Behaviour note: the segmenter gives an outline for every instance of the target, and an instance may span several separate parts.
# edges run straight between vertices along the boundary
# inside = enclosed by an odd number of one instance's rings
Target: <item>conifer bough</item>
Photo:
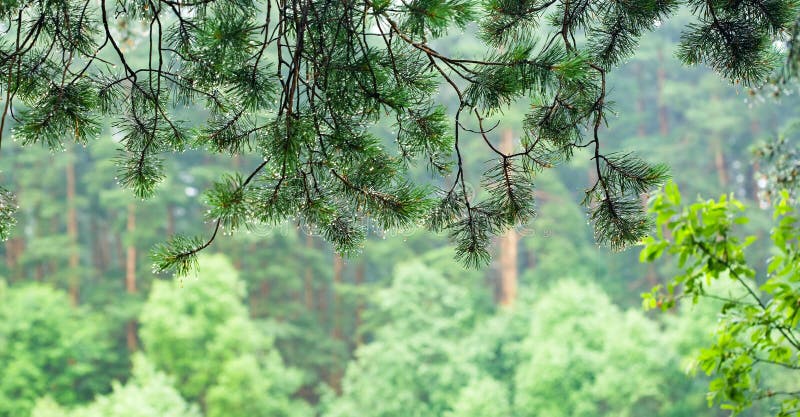
[[[259,223],[275,224],[290,217],[319,229],[341,254],[357,250],[365,238],[365,218],[386,229],[424,224],[432,230],[448,232],[456,245],[456,256],[470,266],[486,264],[491,237],[534,217],[533,180],[539,171],[570,159],[577,148],[592,149],[596,181],[588,186],[585,199],[598,241],[618,250],[642,238],[650,226],[639,197],[663,182],[668,174],[665,166],[649,164],[631,154],[607,153],[601,147],[601,129],[610,110],[606,73],[635,50],[638,37],[684,5],[694,13],[696,21],[685,28],[679,54],[687,64],[705,63],[732,81],[752,85],[769,76],[778,57],[771,44],[784,36],[795,12],[790,0],[626,0],[115,0],[0,0],[0,70],[4,103],[3,124],[14,118],[13,135],[24,144],[41,144],[59,150],[67,140],[84,144],[98,136],[107,118],[120,135],[119,182],[142,199],[151,196],[164,176],[162,162],[173,152],[193,147],[224,154],[257,154],[264,160],[249,173],[226,176],[206,192],[209,219],[216,225],[211,237],[179,237],[154,249],[155,268],[185,273],[195,264],[196,254],[211,244],[220,229],[233,230]],[[520,150],[504,152],[492,143],[487,119],[519,100],[530,100]],[[470,196],[465,178],[464,143],[480,140],[492,162],[482,178],[479,197]],[[476,31],[486,53],[479,56],[457,57],[436,49],[434,40],[456,31]],[[409,163],[425,162],[436,179],[429,185],[409,180]],[[201,107],[208,118],[199,126],[180,121],[180,112]],[[128,51],[125,42],[137,25],[146,27],[142,46]],[[457,108],[445,108],[438,90],[450,90],[458,99]],[[393,125],[393,138],[378,137],[376,126]]]

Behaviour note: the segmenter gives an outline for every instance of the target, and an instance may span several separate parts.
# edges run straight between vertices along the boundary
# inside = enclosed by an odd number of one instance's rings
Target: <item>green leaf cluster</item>
[[[669,309],[679,300],[685,298],[698,302],[702,297],[720,301],[719,319],[713,343],[701,352],[697,360],[701,370],[714,377],[709,386],[708,402],[737,413],[747,410],[757,402],[767,402],[776,416],[795,415],[800,399],[791,381],[798,368],[797,354],[800,349],[797,336],[800,306],[798,284],[800,273],[798,267],[800,234],[796,206],[790,203],[788,193],[784,192],[774,211],[774,224],[771,232],[772,254],[764,271],[750,265],[746,256],[748,247],[756,240],[755,236],[741,237],[736,228],[748,222],[742,203],[729,196],[682,206],[680,193],[674,184],[669,184],[664,193],[654,200],[653,210],[658,215],[659,234],[647,240],[641,254],[641,260],[650,262],[668,254],[677,258],[682,273],[676,276],[665,289],[658,287],[643,296],[644,307]],[[713,284],[720,281],[730,284],[720,292]]]
[[[170,0],[85,3],[79,0],[34,0],[31,4],[4,0],[0,15],[5,22],[0,43],[0,76],[7,109],[1,117],[14,122],[14,137],[29,145],[37,143],[58,151],[70,140],[86,144],[108,126],[117,139],[117,182],[140,198],[152,197],[168,180],[165,168],[173,153],[189,150],[238,157],[252,154],[260,160],[247,173],[224,176],[209,191],[206,200],[214,231],[209,239],[178,237],[154,250],[155,268],[187,274],[196,263],[194,257],[218,236],[248,225],[296,222],[318,230],[343,254],[359,253],[369,226],[399,230],[429,222],[433,229],[446,231],[456,245],[456,257],[473,266],[487,264],[491,237],[530,221],[535,215],[532,182],[541,171],[571,159],[578,149],[594,149],[595,174],[584,202],[591,212],[597,240],[618,250],[639,241],[649,229],[640,198],[666,180],[666,170],[633,155],[604,150],[604,126],[613,109],[608,73],[634,53],[641,37],[684,4],[699,21],[686,27],[680,55],[689,64],[705,62],[728,79],[750,85],[762,82],[773,68],[772,41],[779,40],[792,22],[794,7],[790,0],[705,1],[635,0],[625,2],[577,0],[414,0],[398,3],[367,0],[285,2],[272,0],[212,0],[177,4]],[[489,120],[523,102],[527,107],[520,149],[499,150]],[[490,160],[477,182],[486,192],[470,196],[466,153],[468,141],[481,143]],[[449,53],[438,44],[452,34],[466,34],[476,30],[482,50],[468,56]],[[421,160],[430,168],[431,178],[412,180],[411,166]],[[391,124],[393,133],[378,133]]]

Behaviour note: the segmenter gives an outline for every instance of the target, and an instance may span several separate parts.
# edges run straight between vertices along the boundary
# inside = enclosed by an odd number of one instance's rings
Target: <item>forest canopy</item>
[[[25,145],[40,144],[57,151],[70,142],[88,145],[107,128],[118,141],[116,180],[141,199],[151,197],[165,179],[164,163],[173,153],[191,149],[229,155],[255,155],[262,161],[244,172],[225,175],[205,191],[206,219],[215,225],[210,236],[177,236],[154,250],[155,268],[185,274],[196,264],[196,255],[222,233],[291,219],[319,231],[343,255],[361,250],[368,224],[387,229],[421,226],[446,232],[455,244],[456,257],[471,267],[488,263],[491,238],[535,216],[533,183],[540,171],[570,160],[575,152],[587,148],[595,170],[583,198],[597,241],[617,250],[639,241],[651,227],[640,200],[668,178],[667,166],[602,146],[604,129],[614,109],[606,75],[633,53],[641,36],[685,7],[692,11],[692,22],[684,26],[677,54],[685,64],[705,64],[733,83],[756,87],[774,72],[782,57],[775,45],[794,40],[794,3],[788,0],[703,1],[637,0],[627,2],[575,0],[412,0],[280,1],[224,0],[173,1],[1,0],[0,89],[5,99],[0,134],[9,118],[14,120],[13,139]],[[497,126],[496,117],[520,101],[528,103],[519,145],[504,150],[490,135]],[[483,141],[486,168],[474,187],[466,177],[465,143]],[[474,54],[444,52],[436,41],[452,35],[474,36],[481,45]],[[14,189],[4,189],[0,203],[0,232],[6,237],[15,217]],[[432,175],[422,182],[407,175],[413,164],[425,164]],[[201,123],[185,121],[193,111],[204,115]],[[389,126],[388,138],[379,130]]]

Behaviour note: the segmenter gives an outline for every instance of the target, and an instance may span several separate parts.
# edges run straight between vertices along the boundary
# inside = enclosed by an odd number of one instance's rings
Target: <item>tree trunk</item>
[[[18,236],[8,240],[6,244],[6,262],[9,275],[14,282],[22,279],[23,274],[19,265],[19,259],[23,254],[25,246],[25,240],[24,236]]]
[[[341,317],[341,301],[336,288],[342,283],[342,279],[344,266],[343,258],[338,253],[334,253],[333,263],[332,310],[333,329],[332,336],[335,341],[339,341],[343,340],[343,335]],[[327,381],[337,394],[341,394],[341,383],[344,365],[344,360],[341,356],[338,350],[333,350],[333,355],[332,368]]]
[[[132,203],[127,206],[127,224],[126,229],[128,241],[126,251],[126,267],[125,282],[126,292],[129,296],[133,296],[137,292],[136,269],[136,260],[137,254],[134,236],[136,225],[136,218],[135,205]],[[138,349],[138,342],[136,333],[137,327],[136,319],[132,319],[127,323],[126,330],[126,337],[128,350],[132,352]]]
[[[16,238],[11,238],[6,242],[5,247],[5,252],[6,266],[10,274],[13,271],[16,265],[15,248],[15,244]]]
[[[329,295],[330,282],[326,279],[322,281],[317,292],[317,301],[316,303],[317,319],[320,324],[323,328],[327,329],[329,325],[328,319],[330,318],[330,312],[328,311],[329,305]]]
[[[500,257],[499,261],[501,278],[500,283],[501,287],[499,304],[508,308],[512,306],[517,296],[518,276],[517,264],[518,254],[518,237],[515,229],[509,229],[500,239]]]
[[[99,249],[104,272],[109,270],[111,266],[111,255],[110,242],[111,242],[108,228],[106,224],[101,224],[99,228],[100,238],[99,242],[101,247]]]
[[[337,288],[342,282],[342,274],[344,266],[343,258],[338,253],[334,253],[333,264],[333,286],[332,291],[333,303],[332,307],[333,329],[333,338],[341,340],[343,334],[342,333],[340,305],[340,298],[338,294]]]
[[[307,311],[312,312],[314,311],[314,299],[313,276],[313,271],[309,262],[306,267],[304,273],[304,300]],[[309,234],[306,234],[305,241],[305,249],[308,254],[314,247],[313,235]]]
[[[89,225],[90,229],[90,235],[92,251],[92,263],[99,276],[104,276],[105,270],[104,259],[102,255],[102,248],[103,246],[101,240],[103,236],[100,231],[100,227],[98,221],[98,216],[91,216]],[[93,206],[92,210],[97,210],[97,206]]]
[[[658,61],[657,80],[658,108],[659,130],[661,136],[668,136],[670,132],[668,117],[668,109],[666,105],[666,100],[664,96],[664,87],[666,79],[665,65],[666,65],[663,54],[663,48],[659,47],[658,52]]]
[[[67,221],[67,232],[70,243],[68,266],[68,283],[70,299],[73,305],[78,305],[79,301],[79,273],[78,269],[79,265],[78,230],[76,203],[76,176],[74,159],[75,155],[71,150],[67,157],[66,172],[66,187]]]
[[[500,239],[499,267],[500,273],[500,281],[499,302],[501,306],[508,307],[512,306],[517,296],[518,276],[517,264],[518,260],[518,237],[516,231],[512,228],[505,233]],[[504,153],[511,153],[513,150],[513,132],[509,129],[503,130],[501,148]]]
[[[657,285],[658,285],[659,279],[658,274],[655,268],[655,264],[651,262],[648,264],[646,278],[651,289]]]
[[[748,189],[752,190],[752,199],[758,202],[759,198],[759,191],[758,182],[755,175],[759,172],[760,167],[758,161],[755,161],[750,168],[749,175],[747,175],[747,181],[749,184]],[[754,117],[751,121],[750,127],[752,139],[758,139],[761,135],[761,125],[758,119]]]
[[[264,316],[267,316],[268,314],[265,307],[269,305],[268,299],[269,300],[271,289],[270,284],[267,278],[264,278],[260,285],[259,295],[260,303],[262,307],[263,311],[259,312]],[[255,307],[250,310],[255,314],[257,313]]]
[[[713,138],[710,144],[712,147],[712,151],[714,155],[714,159],[715,167],[720,185],[725,189],[728,185],[729,181],[721,140],[718,138]]]
[[[166,233],[168,237],[172,237],[175,233],[175,218],[174,207],[171,203],[167,205]]]
[[[634,70],[638,92],[636,100],[636,104],[637,116],[640,118],[637,127],[637,137],[643,137],[646,135],[646,127],[645,118],[641,117],[645,114],[645,102],[643,93],[645,90],[642,75],[642,64],[638,62],[634,65]]]
[[[363,344],[363,336],[360,329],[362,321],[362,317],[364,306],[360,298],[359,299],[355,307],[354,330],[355,346],[357,347]],[[355,284],[357,288],[363,285],[365,276],[365,263],[362,259],[357,268],[355,274]]]

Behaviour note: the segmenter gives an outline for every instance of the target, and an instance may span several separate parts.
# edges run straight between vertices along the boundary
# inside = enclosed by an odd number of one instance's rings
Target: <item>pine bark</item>
[[[167,205],[166,231],[168,237],[172,237],[175,233],[175,218],[174,207],[171,203]]]
[[[363,336],[360,329],[362,322],[362,318],[364,306],[360,298],[358,299],[355,309],[354,325],[355,329],[354,328],[355,347],[359,346],[363,344]],[[360,287],[363,285],[365,277],[365,263],[362,259],[357,268],[355,274],[355,286]]]
[[[518,263],[518,239],[517,232],[512,228],[499,238],[500,242],[499,264],[500,278],[499,304],[506,307],[511,307],[517,297],[518,275],[517,265]],[[506,153],[512,152],[513,148],[513,132],[509,129],[503,130],[501,148]]]
[[[137,253],[134,236],[136,226],[136,218],[135,205],[131,203],[127,208],[127,220],[126,229],[128,240],[126,250],[126,267],[125,282],[126,292],[130,297],[137,293],[136,266]],[[138,346],[137,333],[137,324],[135,319],[130,319],[126,326],[126,340],[128,349],[132,352],[137,350]]]
[[[103,263],[102,250],[102,246],[101,240],[103,236],[100,231],[100,227],[98,221],[98,216],[91,216],[89,225],[90,229],[90,235],[92,251],[92,263],[97,272],[101,276],[103,276],[105,272],[105,266]],[[92,210],[97,210],[94,206]]]
[[[661,136],[668,136],[670,132],[668,109],[666,105],[666,100],[664,96],[664,92],[666,79],[665,62],[663,52],[663,48],[659,46],[658,53],[657,87],[658,101],[659,105],[658,108],[659,131]]]
[[[304,302],[308,312],[312,312],[314,309],[314,299],[313,276],[313,271],[309,262],[304,271]],[[306,234],[305,241],[305,248],[308,255],[314,247],[313,235]]]
[[[79,301],[80,281],[78,268],[79,264],[78,229],[76,202],[76,175],[74,159],[74,152],[70,151],[70,155],[66,158],[67,162],[65,171],[66,179],[67,230],[70,246],[68,262],[68,283],[70,299],[73,305],[78,305]]]
[[[714,138],[710,144],[712,147],[712,151],[714,155],[714,161],[715,167],[720,185],[724,188],[728,187],[729,181],[724,154],[721,141],[719,138]]]
[[[637,137],[643,137],[646,135],[646,128],[645,119],[642,117],[645,113],[645,101],[643,92],[645,91],[642,73],[642,64],[638,62],[634,65],[634,70],[638,92],[636,102],[637,117],[639,117],[639,121],[637,127]]]
[[[333,329],[332,336],[335,341],[343,341],[343,336],[341,314],[341,301],[336,288],[343,282],[343,276],[344,262],[342,257],[338,253],[334,253],[333,262],[332,311]],[[337,394],[341,394],[342,390],[341,382],[343,374],[344,360],[335,349],[333,352],[333,367],[328,379],[329,384]]]
[[[22,279],[23,274],[18,262],[24,252],[25,246],[25,240],[24,236],[18,236],[8,240],[6,244],[6,262],[10,276],[15,281]]]
[[[271,291],[271,287],[269,282],[267,278],[263,278],[265,279],[260,283],[259,292],[259,296],[261,306],[267,306]],[[261,314],[266,315],[266,308],[262,307],[264,311],[261,311]]]
[[[333,337],[336,339],[341,340],[343,336],[341,318],[341,301],[338,293],[337,288],[342,282],[342,278],[344,266],[343,258],[338,253],[334,253],[333,262],[333,282],[332,295],[333,303],[332,307],[333,329]]]

